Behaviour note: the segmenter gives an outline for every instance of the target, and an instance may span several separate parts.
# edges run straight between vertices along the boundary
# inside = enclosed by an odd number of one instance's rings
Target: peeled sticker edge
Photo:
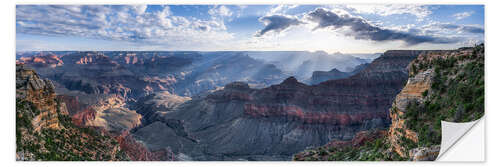
[[[483,118],[477,120],[469,122],[459,123],[443,121],[441,121],[442,133],[440,151],[438,156],[435,161],[440,161],[440,158],[452,147],[465,135]]]

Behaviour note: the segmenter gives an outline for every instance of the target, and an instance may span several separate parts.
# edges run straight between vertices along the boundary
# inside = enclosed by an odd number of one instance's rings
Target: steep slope
[[[313,86],[309,86],[299,82],[295,78],[291,77],[276,85],[261,89],[254,89],[244,82],[235,82],[227,85],[221,90],[216,91],[205,96],[197,97],[179,105],[172,111],[157,115],[154,121],[133,131],[134,138],[144,142],[151,151],[167,148],[173,152],[178,159],[191,160],[290,160],[292,155],[309,147],[315,147],[323,145],[334,139],[351,140],[358,131],[383,128],[387,128],[390,122],[388,110],[395,96],[401,89],[408,76],[406,67],[421,51],[389,51],[371,63],[367,68],[355,75],[346,79],[332,80]]]
[[[474,47],[448,51],[430,51],[419,55],[408,67],[410,77],[405,86],[396,97],[390,110],[391,124],[385,135],[371,137],[373,142],[369,142],[362,144],[343,143],[339,146],[334,147],[327,145],[299,153],[294,156],[294,160],[415,160],[419,161],[434,160],[439,154],[441,138],[441,121],[458,122],[465,122],[481,118],[484,114],[484,44]],[[331,141],[337,143],[339,141]]]
[[[52,82],[48,80],[43,80],[36,74],[34,70],[27,69],[22,65],[16,65],[16,159],[19,160],[127,160],[128,158],[120,149],[117,141],[105,133],[101,131],[89,128],[82,128],[73,125],[69,116],[66,105],[57,100]]]

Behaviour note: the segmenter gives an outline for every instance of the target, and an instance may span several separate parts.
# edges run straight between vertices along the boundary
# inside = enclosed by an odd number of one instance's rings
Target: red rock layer
[[[363,121],[377,118],[388,119],[389,115],[385,112],[371,112],[349,113],[338,113],[334,111],[321,112],[317,112],[305,111],[301,108],[296,106],[290,105],[267,105],[245,104],[244,109],[244,114],[254,117],[285,117],[289,120],[301,121],[308,124],[323,124],[344,125],[361,124]]]

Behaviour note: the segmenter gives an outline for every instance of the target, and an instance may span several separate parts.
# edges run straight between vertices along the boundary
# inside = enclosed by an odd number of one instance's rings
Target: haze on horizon
[[[84,50],[102,51],[117,50],[142,51],[157,50],[210,51],[318,51],[350,53],[374,53],[392,49],[452,49],[484,42],[484,5],[344,5],[174,5],[84,5],[80,6],[70,5],[16,5],[16,51]]]

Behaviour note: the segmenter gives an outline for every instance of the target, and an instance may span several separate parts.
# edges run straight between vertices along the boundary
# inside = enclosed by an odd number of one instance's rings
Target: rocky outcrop
[[[58,111],[63,114],[67,114],[68,112],[65,107],[57,104],[56,97],[54,89],[54,86],[51,81],[46,79],[44,80],[39,77],[34,70],[26,68],[24,65],[16,65],[16,99],[22,99],[28,101],[38,109],[39,113],[36,114],[32,122],[31,122],[33,126],[35,131],[39,131],[44,128],[60,129],[60,124],[58,118]]]

